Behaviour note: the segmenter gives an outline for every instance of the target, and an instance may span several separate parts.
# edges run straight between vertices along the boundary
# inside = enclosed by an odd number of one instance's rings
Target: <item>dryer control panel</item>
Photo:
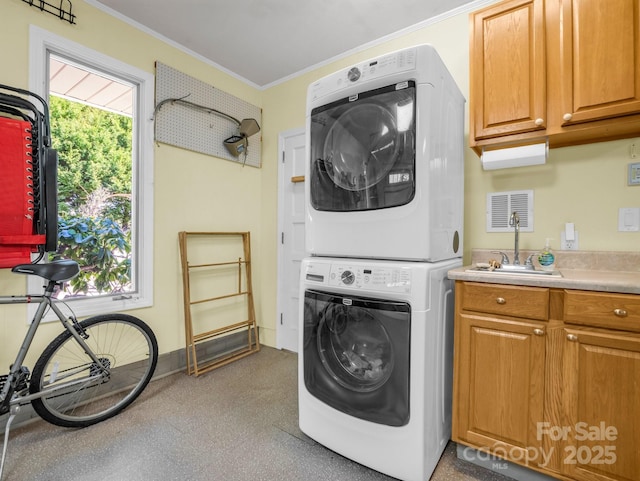
[[[395,73],[417,69],[417,51],[416,47],[412,47],[368,60],[325,77],[310,85],[309,90],[309,100],[313,101],[329,93],[340,90],[354,84],[374,79],[391,75]]]

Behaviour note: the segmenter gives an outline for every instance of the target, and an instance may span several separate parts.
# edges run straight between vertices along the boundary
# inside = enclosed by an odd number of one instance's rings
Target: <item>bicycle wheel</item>
[[[157,341],[151,329],[141,320],[125,314],[107,314],[90,318],[80,322],[88,337],[85,342],[105,367],[105,371],[87,355],[81,346],[69,332],[65,331],[50,343],[34,366],[30,384],[30,393],[59,388],[52,392],[32,401],[32,406],[41,418],[53,424],[68,427],[83,427],[98,423],[116,415],[134,401],[144,389],[150,380],[156,367],[158,355]]]

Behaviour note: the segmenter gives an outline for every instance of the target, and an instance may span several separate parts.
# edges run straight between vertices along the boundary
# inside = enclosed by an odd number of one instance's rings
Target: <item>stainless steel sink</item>
[[[539,270],[517,269],[491,269],[476,267],[467,269],[467,272],[481,273],[503,275],[526,276],[545,276],[562,277],[561,271],[545,271]]]

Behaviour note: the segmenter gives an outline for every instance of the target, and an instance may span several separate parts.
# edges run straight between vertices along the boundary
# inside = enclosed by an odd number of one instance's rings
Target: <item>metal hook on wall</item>
[[[252,136],[260,131],[260,127],[258,123],[255,119],[244,119],[241,121],[230,115],[213,108],[205,106],[185,100],[183,100],[191,94],[188,94],[180,98],[168,98],[158,103],[155,108],[151,120],[154,120],[159,110],[167,103],[183,105],[193,109],[220,116],[235,123],[239,131],[239,135],[232,136],[224,140],[224,144],[230,154],[237,158],[243,152],[246,159],[248,148],[248,137]]]
[[[168,103],[184,105],[191,108],[198,110],[203,111],[207,113],[214,114],[221,116],[235,123],[239,128],[241,121],[225,113],[213,108],[208,107],[195,103],[185,100],[183,100],[191,94],[188,94],[183,97],[179,98],[169,98],[162,101],[156,105],[153,115],[151,120],[154,120],[157,113],[164,105]]]
[[[27,3],[31,6],[35,7],[42,11],[53,14],[62,20],[69,22],[71,24],[75,24],[75,16],[72,12],[72,4],[70,0],[60,0],[59,6],[53,5],[44,0],[39,0],[35,3],[34,0],[21,0],[26,3]],[[64,6],[65,2],[68,3],[68,10],[65,10]]]

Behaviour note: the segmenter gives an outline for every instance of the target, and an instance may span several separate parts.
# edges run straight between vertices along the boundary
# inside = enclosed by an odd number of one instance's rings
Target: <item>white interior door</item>
[[[305,130],[301,128],[281,133],[279,137],[279,150],[280,154],[278,195],[279,199],[278,215],[279,219],[278,284],[277,348],[298,352],[300,270],[301,261],[305,255],[305,241],[304,237],[305,207],[304,182],[305,166]]]

